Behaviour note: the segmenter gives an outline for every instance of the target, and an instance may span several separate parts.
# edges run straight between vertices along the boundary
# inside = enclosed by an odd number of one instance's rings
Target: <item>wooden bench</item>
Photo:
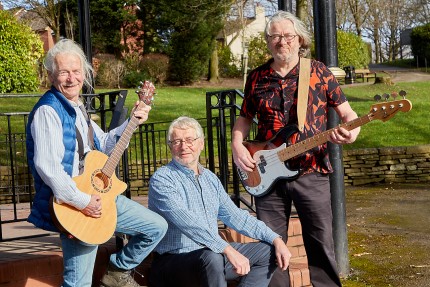
[[[376,73],[374,72],[372,72],[368,69],[356,69],[355,71],[356,79],[362,79],[364,83],[365,79],[367,83],[370,79],[376,79]]]

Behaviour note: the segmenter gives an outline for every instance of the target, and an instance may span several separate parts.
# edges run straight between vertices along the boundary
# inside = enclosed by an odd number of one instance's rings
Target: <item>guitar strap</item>
[[[79,174],[82,174],[84,166],[84,159],[85,155],[84,152],[84,148],[82,136],[77,127],[76,128],[76,136],[78,144],[79,163]]]
[[[78,144],[79,164],[79,174],[82,174],[84,167],[84,157],[85,159],[84,148],[83,140],[82,136],[77,127],[76,128],[76,136]],[[83,114],[86,120],[88,127],[88,142],[91,149],[92,150],[94,150],[94,131],[92,126],[90,120],[89,116],[84,106],[85,105],[79,105],[79,107]]]
[[[79,107],[81,110],[86,120],[88,127],[88,142],[90,146],[91,150],[93,150],[95,149],[94,140],[94,133],[93,128],[91,124],[90,117],[87,111],[84,106],[85,105],[79,105]]]
[[[306,119],[306,115],[308,103],[308,98],[310,78],[310,65],[311,59],[301,57],[300,60],[300,69],[299,73],[298,92],[297,110],[298,124],[298,128],[300,132],[303,132]]]

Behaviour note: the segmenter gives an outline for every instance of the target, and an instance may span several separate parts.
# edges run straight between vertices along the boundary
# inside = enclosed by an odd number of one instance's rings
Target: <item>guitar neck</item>
[[[332,128],[316,135],[312,137],[299,142],[293,145],[291,145],[284,149],[278,152],[278,156],[282,162],[290,159],[307,151],[328,141],[328,136],[335,128]],[[336,128],[343,127],[349,131],[368,123],[373,120],[371,114],[370,114],[357,118],[349,122],[338,125]]]
[[[123,154],[129,143],[134,132],[139,125],[139,119],[131,115],[129,122],[123,132],[120,138],[116,144],[112,152],[107,161],[101,171],[110,178],[111,178],[114,173],[117,166]]]

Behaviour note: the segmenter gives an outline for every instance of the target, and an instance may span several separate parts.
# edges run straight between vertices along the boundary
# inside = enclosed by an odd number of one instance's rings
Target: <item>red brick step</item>
[[[58,235],[13,241],[1,243],[0,254],[0,287],[37,287],[60,286],[62,279],[62,255]],[[311,287],[306,255],[301,234],[301,226],[297,217],[290,220],[288,246],[293,256],[292,257],[290,267],[290,287]],[[98,251],[93,278],[93,286],[97,287],[99,282],[107,267],[109,255],[114,252],[116,248],[114,239],[100,246]],[[144,276],[135,275],[136,281],[142,285],[146,285],[148,276],[150,269],[151,255],[135,270]],[[250,242],[254,241],[229,229],[220,229],[220,233],[226,240],[238,242]],[[232,282],[229,287],[235,286]]]

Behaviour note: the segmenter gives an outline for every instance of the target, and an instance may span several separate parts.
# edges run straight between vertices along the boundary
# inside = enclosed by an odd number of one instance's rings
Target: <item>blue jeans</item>
[[[156,213],[151,211],[142,205],[129,199],[123,195],[119,195],[116,200],[117,214],[117,221],[116,232],[122,233],[131,236],[126,245],[119,251],[110,257],[110,264],[120,269],[127,270],[133,269],[141,263],[156,246],[166,233],[167,229],[167,222],[160,216]],[[63,287],[83,287],[92,285],[92,277],[98,245],[89,245],[75,239],[69,239],[66,235],[62,234],[60,236],[62,244],[64,268],[63,279]]]
[[[266,243],[230,243],[232,247],[239,251],[243,255],[249,259],[251,268],[250,272],[245,276],[238,276],[234,270],[232,265],[223,254],[216,253],[207,248],[199,249],[191,252],[179,254],[165,254],[156,256],[152,264],[149,282],[149,287],[227,287],[227,280],[235,280],[239,282],[238,286],[245,287],[261,287],[268,286],[273,273],[276,268],[274,250],[273,246]]]

